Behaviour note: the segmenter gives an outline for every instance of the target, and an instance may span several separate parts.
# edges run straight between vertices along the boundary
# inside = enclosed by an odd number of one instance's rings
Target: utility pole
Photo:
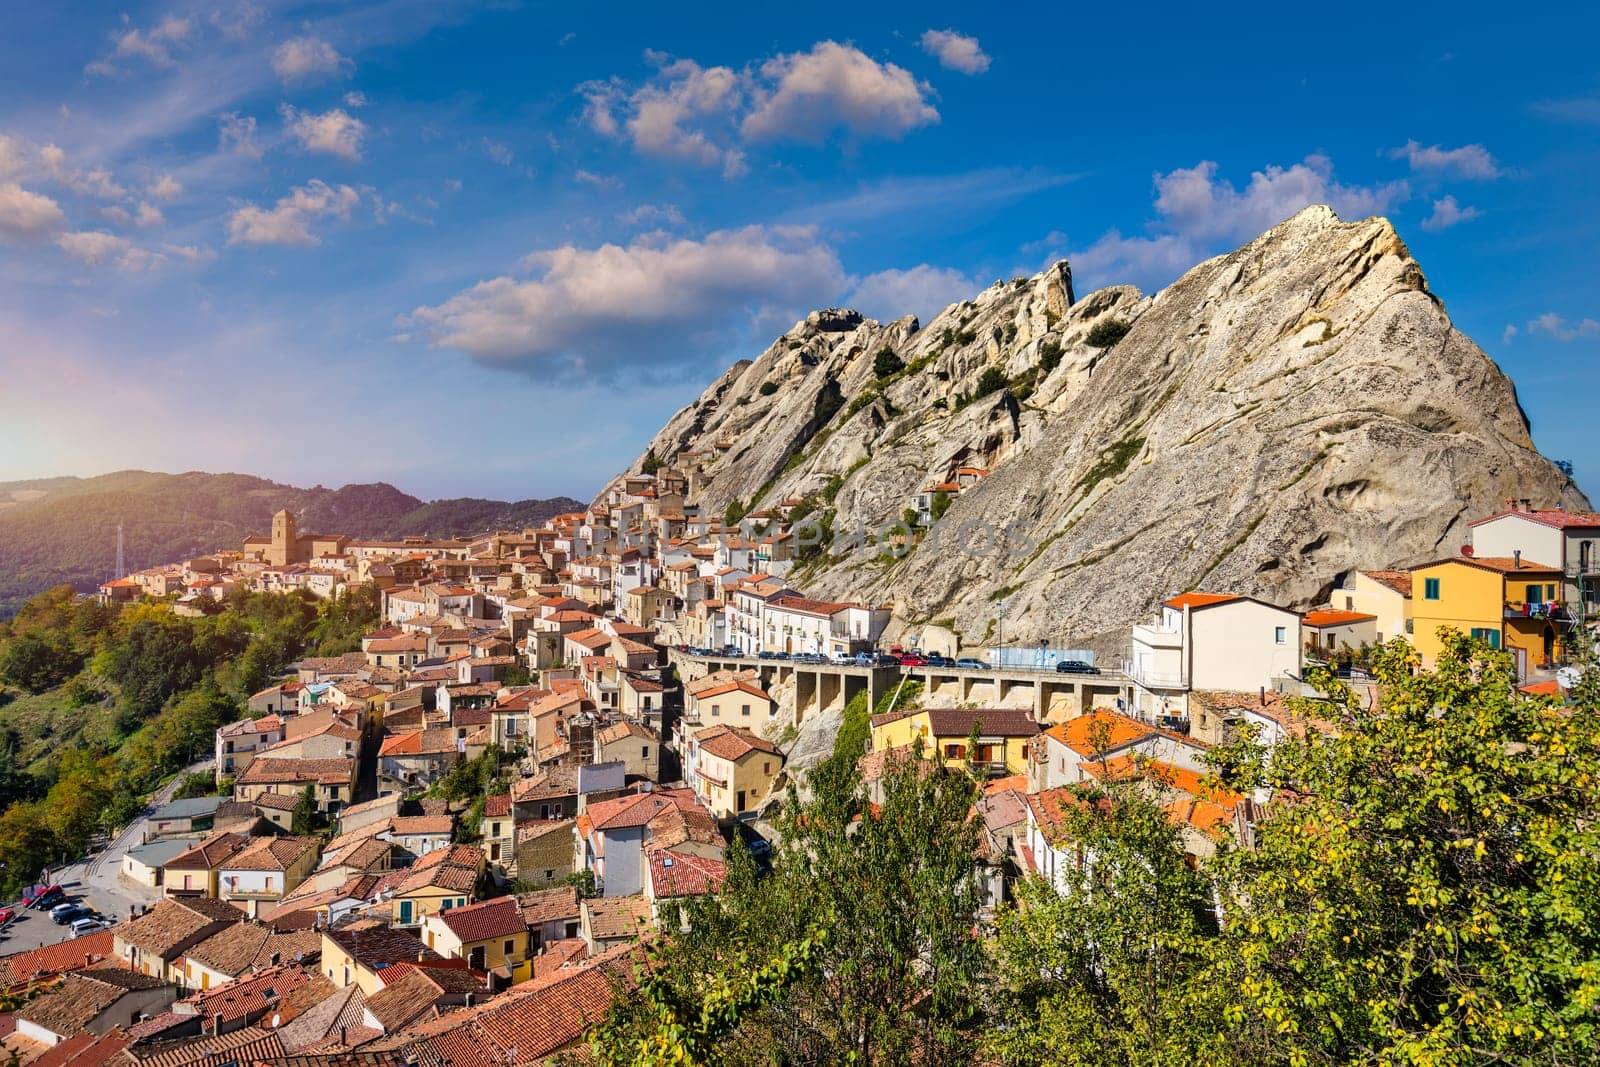
[[[126,574],[124,535],[123,525],[119,522],[117,528],[117,536],[115,572],[112,577],[114,580],[123,578]]]

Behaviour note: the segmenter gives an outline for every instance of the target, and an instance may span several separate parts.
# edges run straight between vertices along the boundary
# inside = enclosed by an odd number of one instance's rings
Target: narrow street
[[[213,761],[208,757],[185,768],[155,795],[136,818],[98,854],[52,871],[50,880],[63,886],[70,899],[83,901],[113,923],[128,918],[136,907],[152,904],[161,899],[160,889],[134,885],[119,877],[123,859],[129,849],[141,843],[150,815],[159,807],[170,801],[179,784],[188,773],[209,771]],[[17,910],[17,919],[0,934],[0,954],[10,954],[64,941],[71,937],[67,927],[54,925],[48,913],[21,909],[20,902],[6,902]]]

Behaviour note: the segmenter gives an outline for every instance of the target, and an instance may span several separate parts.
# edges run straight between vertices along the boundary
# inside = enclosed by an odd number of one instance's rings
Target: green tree
[[[882,783],[881,803],[873,805],[858,781],[849,792],[819,791],[803,806],[794,794],[781,825],[781,845],[770,876],[762,878],[740,840],[728,852],[728,873],[722,894],[692,901],[662,924],[666,934],[646,996],[622,1006],[624,1063],[629,1049],[671,1047],[686,1039],[700,1063],[968,1063],[973,1052],[985,961],[973,931],[979,900],[972,868],[977,833],[969,816],[974,790],[969,777],[933,767],[917,756],[892,762]],[[739,1005],[736,1035],[715,1027],[708,1042],[700,1042],[699,1007],[740,982],[762,982],[770,964],[788,958],[791,971],[772,993]],[[794,967],[796,948],[811,942],[811,963]]]
[[[1227,924],[1212,981],[1238,996],[1227,1011],[1237,1062],[1327,1064],[1361,1062],[1422,1064],[1594,1062],[1600,1041],[1600,685],[1591,669],[1571,708],[1519,694],[1511,657],[1449,631],[1434,671],[1419,672],[1416,652],[1399,640],[1372,654],[1382,704],[1372,708],[1326,671],[1313,672],[1312,683],[1333,698],[1315,711],[1339,728],[1281,742],[1267,766],[1267,781],[1294,801],[1276,804],[1255,829],[1255,849],[1231,851],[1212,867]]]
[[[905,365],[903,360],[893,349],[886,347],[879,350],[874,357],[873,366],[875,377],[881,379],[887,378],[902,371]]]
[[[989,366],[983,371],[974,389],[969,402],[973,401],[1005,388],[1007,384],[1006,376],[1001,368],[994,366]]]
[[[307,783],[291,812],[291,833],[304,835],[314,833],[319,823],[319,815],[314,784]]]
[[[1210,889],[1203,874],[1189,866],[1179,836],[1160,806],[1129,783],[1116,783],[1104,790],[1089,788],[1067,794],[1064,836],[1087,862],[1058,868],[1059,888],[1037,877],[1026,878],[1018,887],[1016,904],[999,912],[993,946],[997,972],[995,1017],[989,1033],[990,1051],[1004,1063],[1119,1064],[1224,1063],[1230,1058],[1219,1027],[1196,1005],[1215,923],[1208,911]]]

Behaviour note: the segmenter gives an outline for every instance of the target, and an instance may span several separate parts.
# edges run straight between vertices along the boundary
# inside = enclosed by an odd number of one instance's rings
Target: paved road
[[[136,906],[149,905],[161,899],[161,890],[133,884],[119,877],[124,856],[129,849],[141,843],[149,817],[155,809],[168,802],[187,773],[210,770],[212,762],[209,758],[188,766],[153,796],[138,816],[98,854],[52,872],[52,879],[67,890],[69,898],[86,903],[108,919],[119,921],[130,916]],[[0,934],[0,954],[9,954],[63,941],[71,937],[67,927],[54,925],[47,913],[25,910],[17,906],[18,919]]]

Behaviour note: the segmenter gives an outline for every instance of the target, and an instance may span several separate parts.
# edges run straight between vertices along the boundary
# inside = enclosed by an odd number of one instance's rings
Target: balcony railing
[[[1571,613],[1565,605],[1559,602],[1532,603],[1520,601],[1506,601],[1504,609],[1505,618],[1523,618],[1546,619],[1557,621],[1569,621],[1572,617]]]
[[[1140,686],[1151,689],[1182,689],[1186,687],[1181,675],[1151,671],[1138,664],[1124,661],[1123,666],[1123,673]]]

